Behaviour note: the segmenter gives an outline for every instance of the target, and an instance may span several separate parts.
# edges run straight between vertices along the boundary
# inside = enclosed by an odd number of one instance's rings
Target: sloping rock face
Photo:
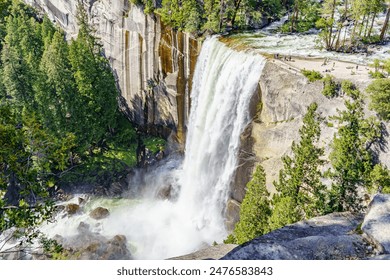
[[[189,112],[190,99],[189,94],[196,61],[200,48],[198,41],[185,33],[177,32],[163,25],[157,16],[144,14],[142,8],[132,4],[127,0],[114,1],[106,0],[88,1],[84,0],[91,22],[103,44],[106,56],[109,60],[115,73],[123,98],[123,105],[128,113],[129,118],[150,133],[157,134],[167,137],[174,131],[178,141],[184,143],[185,126]],[[77,36],[76,13],[77,0],[25,0],[25,2],[42,10],[65,30],[69,38]]]
[[[230,251],[237,247],[237,245],[231,244],[219,244],[217,245],[208,247],[187,255],[172,258],[169,260],[199,260],[214,259],[218,259],[222,257],[228,253]]]
[[[281,260],[313,260],[346,259],[361,259],[370,256],[373,252],[373,248],[359,233],[359,226],[363,220],[363,216],[347,213],[335,213],[315,218],[305,221],[298,222],[252,240],[234,249],[221,259],[228,260],[250,260],[263,259],[272,260],[276,259]]]
[[[364,233],[370,241],[374,242],[380,249],[383,253],[390,254],[390,195],[382,194],[377,194],[373,199],[369,206],[367,214],[362,225],[362,229]]]

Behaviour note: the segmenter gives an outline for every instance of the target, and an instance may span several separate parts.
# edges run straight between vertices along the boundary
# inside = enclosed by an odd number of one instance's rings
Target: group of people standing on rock
[[[275,53],[277,54],[274,54],[274,58],[277,59],[283,60],[286,61],[292,61],[292,59],[291,55],[287,56],[279,55],[279,53]]]

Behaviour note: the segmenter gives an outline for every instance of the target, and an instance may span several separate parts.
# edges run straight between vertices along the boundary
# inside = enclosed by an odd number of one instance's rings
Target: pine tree
[[[203,27],[203,29],[215,32],[219,32],[222,26],[222,22],[221,7],[222,4],[220,0],[204,0],[204,9],[205,23]]]
[[[201,14],[201,8],[197,0],[190,0],[186,1],[182,1],[183,18],[185,19],[184,30],[188,32],[196,32],[200,29],[201,21],[202,21]]]
[[[269,198],[269,193],[266,188],[265,180],[265,173],[263,167],[259,165],[256,169],[251,180],[247,185],[247,189],[245,197],[241,205],[240,216],[240,220],[236,225],[233,234],[237,243],[241,244],[263,234],[268,233],[268,219],[271,213]]]
[[[101,55],[103,55],[102,47],[93,35],[93,31],[88,22],[88,16],[81,2],[78,6],[78,15],[79,33],[77,39],[71,42],[69,53],[69,58],[78,93],[76,99],[78,100],[77,119],[72,120],[76,127],[76,135],[81,143],[86,146],[97,144],[102,140],[105,133],[111,128],[115,127],[115,123],[117,110],[117,98],[118,94],[114,77],[107,59]]]
[[[9,9],[12,3],[12,1],[10,0],[0,0],[0,51],[1,53],[2,47],[6,34],[6,18],[9,14]],[[0,64],[1,66],[1,61]]]
[[[370,108],[376,111],[381,118],[386,121],[390,120],[390,81],[389,77],[384,79],[378,79],[374,81],[368,86],[366,91],[371,94],[370,97],[371,99]]]
[[[371,172],[370,176],[371,186],[371,191],[374,192],[384,193],[389,194],[390,192],[390,170],[385,166],[381,164],[376,164]]]
[[[74,139],[70,134],[60,138],[54,138],[42,128],[32,112],[24,111],[21,116],[15,113],[10,104],[0,103],[0,194],[0,233],[12,227],[21,228],[21,233],[28,241],[36,236],[36,226],[46,219],[50,218],[53,210],[49,192],[56,182],[54,174],[67,168],[69,161],[69,151],[74,145]]]
[[[297,211],[298,215],[293,215],[297,221],[301,219],[308,218],[323,214],[325,210],[325,204],[326,188],[321,181],[322,174],[320,169],[323,164],[323,160],[321,158],[324,154],[323,148],[317,147],[320,135],[320,116],[316,112],[318,104],[314,103],[308,107],[308,110],[303,120],[303,125],[299,132],[301,141],[297,144],[293,141],[292,148],[293,157],[286,156],[282,157],[283,167],[280,172],[278,182],[273,182],[280,195],[276,202],[281,201],[284,207],[291,207],[290,212],[293,213]],[[289,200],[283,199],[288,197]]]
[[[269,219],[269,230],[271,231],[283,227],[287,225],[292,224],[302,219],[302,215],[300,211],[294,198],[287,196],[283,196],[279,194],[275,194],[272,198],[272,201],[271,205],[272,209],[272,214]]]
[[[45,126],[51,130],[56,136],[61,137],[67,133],[82,133],[77,127],[77,123],[82,116],[78,114],[83,108],[78,105],[80,101],[78,97],[76,86],[68,56],[69,52],[68,45],[64,38],[64,34],[58,31],[49,40],[51,36],[46,38],[46,48],[43,54],[39,69],[40,71],[40,77],[36,87],[36,93],[35,98],[37,102],[39,114]]]
[[[335,117],[339,124],[338,132],[333,141],[332,147],[333,149],[330,155],[330,159],[332,166],[330,173],[330,177],[334,180],[331,190],[329,200],[329,211],[362,211],[361,198],[359,195],[359,188],[366,188],[370,186],[370,174],[373,168],[373,156],[370,150],[371,145],[381,139],[382,135],[380,124],[372,118],[365,119],[363,109],[364,102],[360,92],[354,88],[345,88],[346,94],[352,98],[345,101],[346,110],[339,112],[339,116]]]
[[[4,43],[1,58],[3,66],[3,83],[7,92],[13,99],[14,104],[20,108],[26,107],[30,110],[35,109],[34,90],[34,84],[37,78],[37,71],[43,50],[42,45],[43,45],[39,25],[33,17],[27,13],[23,7],[17,2],[13,2],[11,9],[10,15],[7,20],[6,29],[7,34]]]

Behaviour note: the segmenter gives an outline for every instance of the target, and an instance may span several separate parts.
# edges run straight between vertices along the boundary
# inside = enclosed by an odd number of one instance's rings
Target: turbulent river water
[[[125,235],[134,250],[134,257],[140,259],[162,259],[188,253],[214,241],[221,242],[226,236],[224,212],[229,193],[229,189],[237,164],[237,154],[240,144],[240,135],[250,120],[248,110],[250,100],[257,86],[265,61],[262,56],[231,50],[214,37],[206,40],[203,44],[194,75],[191,97],[192,102],[184,160],[168,159],[144,178],[145,189],[142,196],[137,199],[103,200],[92,200],[85,207],[84,214],[69,217],[59,216],[56,223],[43,226],[42,230],[51,236],[58,234],[64,237],[75,235],[80,222],[88,223],[94,231],[108,237],[118,234]],[[88,217],[88,211],[97,206],[108,207],[111,213],[108,218],[97,222]],[[156,192],[167,186],[171,186],[174,199],[156,199]]]

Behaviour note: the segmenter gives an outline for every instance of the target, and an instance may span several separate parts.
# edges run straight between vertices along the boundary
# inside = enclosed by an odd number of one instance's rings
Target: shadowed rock
[[[383,253],[390,254],[390,195],[382,194],[377,194],[373,199],[369,206],[369,209],[362,225],[362,229],[365,235],[381,249]]]
[[[242,259],[282,259],[289,260],[344,259],[359,259],[367,257],[367,245],[363,237],[355,232],[363,218],[361,215],[355,215],[348,213],[334,213],[327,215],[296,223],[274,231],[268,234],[261,236],[234,249],[221,259],[227,260]]]

